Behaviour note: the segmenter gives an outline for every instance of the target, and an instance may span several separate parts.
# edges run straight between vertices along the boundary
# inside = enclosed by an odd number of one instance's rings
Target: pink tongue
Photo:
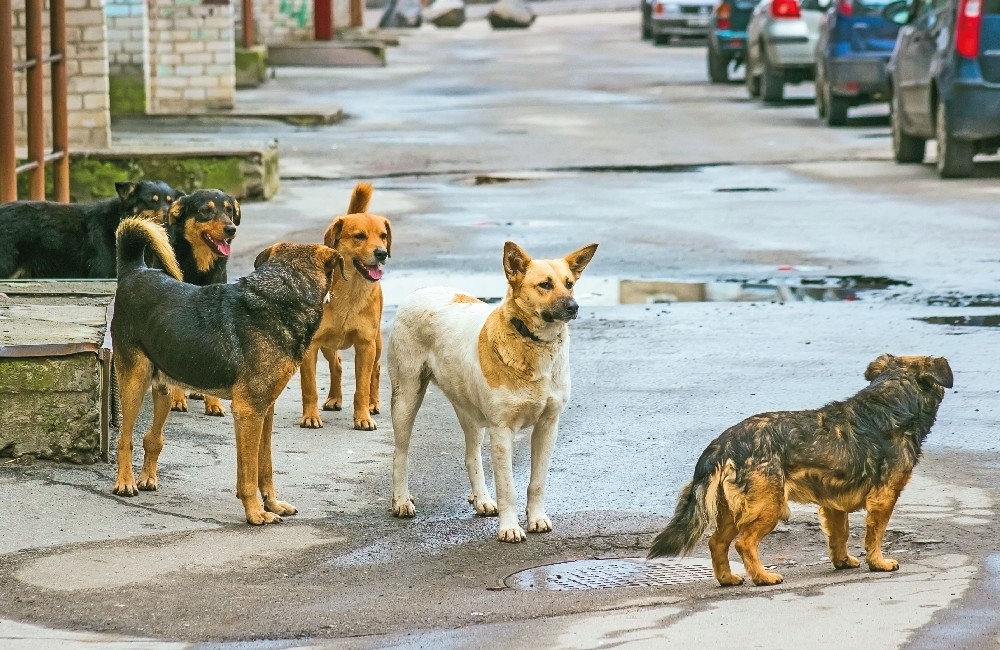
[[[382,267],[378,265],[368,266],[365,267],[370,277],[375,280],[379,280],[382,278],[384,271]]]
[[[214,242],[217,247],[219,252],[224,256],[229,256],[231,251],[231,244],[223,240],[219,240]]]

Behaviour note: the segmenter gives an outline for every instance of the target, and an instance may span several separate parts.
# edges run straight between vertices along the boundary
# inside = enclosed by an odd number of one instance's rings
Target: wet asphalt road
[[[926,324],[917,317],[1000,312],[952,305],[996,301],[999,163],[987,160],[971,180],[941,183],[928,166],[899,167],[891,163],[884,106],[865,107],[845,130],[820,127],[806,86],[794,88],[788,105],[767,108],[747,100],[742,85],[711,86],[705,82],[703,49],[695,44],[661,49],[639,41],[637,12],[542,17],[527,33],[494,33],[474,22],[454,31],[421,30],[404,36],[383,70],[282,69],[260,90],[241,92],[240,101],[262,107],[340,105],[352,118],[339,125],[310,130],[263,122],[220,125],[216,121],[118,125],[119,143],[279,141],[283,186],[275,201],[245,205],[232,263],[236,275],[248,271],[257,250],[278,239],[317,241],[331,218],[344,208],[355,180],[374,182],[373,210],[393,219],[394,244],[385,286],[388,329],[398,299],[417,286],[448,283],[489,299],[502,293],[499,254],[507,238],[539,256],[559,256],[593,240],[602,246],[577,288],[584,313],[572,326],[573,399],[563,418],[546,499],[556,530],[515,546],[495,542],[495,521],[471,515],[458,426],[443,396],[432,389],[418,419],[410,460],[418,517],[406,522],[389,517],[391,428],[386,412],[376,432],[352,432],[349,413],[324,414],[324,430],[300,430],[297,379],[277,405],[275,463],[278,488],[302,513],[279,526],[249,530],[232,491],[231,419],[177,413],[169,420],[160,491],[127,500],[110,496],[113,467],[10,466],[0,476],[9,508],[0,515],[0,615],[7,620],[171,641],[232,643],[232,647],[284,647],[328,643],[335,647],[596,647],[599,643],[701,640],[725,648],[716,618],[685,631],[682,625],[721,607],[752,614],[761,589],[719,590],[710,580],[672,587],[534,593],[501,588],[511,573],[540,564],[591,557],[639,557],[664,522],[702,447],[723,429],[756,411],[815,407],[861,389],[864,365],[882,351],[945,355],[955,369],[957,389],[947,396],[914,480],[889,528],[904,569],[890,576],[830,571],[814,516],[807,508],[765,542],[765,555],[781,566],[787,582],[767,595],[806,617],[764,617],[774,627],[743,636],[755,647],[807,647],[796,635],[810,617],[858,601],[866,606],[836,614],[839,624],[869,634],[841,638],[844,647],[990,646],[997,634],[994,576],[989,569],[995,538],[997,382],[992,363],[1000,349],[994,330]],[[738,281],[793,286],[859,274],[905,282],[843,301],[619,304],[621,280]],[[514,463],[522,500],[529,462],[524,436]],[[853,516],[855,551],[863,520]],[[914,595],[887,605],[910,584]]]

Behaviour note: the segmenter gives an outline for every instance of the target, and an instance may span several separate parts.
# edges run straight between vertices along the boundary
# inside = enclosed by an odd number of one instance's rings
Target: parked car
[[[714,0],[652,0],[650,25],[651,29],[651,36],[657,45],[667,44],[673,37],[707,37],[709,26],[709,20],[714,4]]]
[[[804,0],[800,3],[796,0],[761,0],[753,10],[747,29],[746,84],[751,97],[760,96],[766,102],[780,102],[783,98],[785,84],[812,81],[814,77],[815,53],[820,23],[824,12],[829,5],[829,0]]]
[[[888,96],[886,67],[900,27],[883,16],[882,11],[889,0],[838,0],[826,13],[820,25],[816,56],[816,105],[820,116],[831,126],[846,125],[848,110],[852,107],[867,103],[886,100]]]
[[[746,27],[757,0],[722,0],[716,5],[709,22],[707,57],[708,78],[714,83],[724,83],[729,81],[729,71],[731,64],[734,70],[744,63],[746,46]]]
[[[973,158],[977,153],[995,153],[1000,145],[1000,0],[915,0],[911,7],[903,0],[886,5],[883,13],[886,18],[903,25],[887,67],[891,94],[891,119],[894,157],[898,163],[918,163],[923,161],[926,140],[934,138],[937,144],[937,171],[942,178],[968,176],[974,171]]]

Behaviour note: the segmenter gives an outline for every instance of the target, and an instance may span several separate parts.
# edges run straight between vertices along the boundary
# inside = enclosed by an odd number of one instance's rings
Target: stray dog
[[[389,340],[388,364],[391,387],[391,414],[395,435],[392,508],[396,517],[413,517],[416,508],[408,487],[407,457],[413,423],[430,381],[437,384],[453,405],[465,435],[465,462],[471,485],[469,501],[480,516],[499,515],[498,540],[516,543],[526,539],[518,520],[512,465],[512,449],[515,432],[531,425],[531,476],[527,492],[527,531],[548,532],[553,528],[544,508],[545,481],[556,438],[559,415],[570,395],[567,322],[577,317],[578,306],[572,294],[576,282],[596,252],[598,244],[590,244],[560,259],[534,260],[515,243],[507,241],[504,248],[503,266],[508,283],[507,297],[495,308],[453,289],[435,288],[416,290],[399,308]],[[481,453],[484,427],[489,429],[497,503],[491,499],[484,478]]]
[[[116,274],[115,231],[122,219],[134,216],[143,217],[162,223],[173,200],[182,194],[162,181],[139,181],[115,183],[117,196],[106,200],[79,204],[68,204],[46,201],[18,201],[0,205],[0,278],[114,278]]]
[[[117,453],[117,474],[113,493],[133,497],[141,490],[157,490],[157,460],[163,445],[163,428],[170,410],[169,388],[176,384],[231,401],[235,427],[237,467],[236,492],[245,509],[246,521],[255,525],[281,521],[281,516],[297,513],[293,505],[276,499],[272,473],[271,439],[275,401],[294,374],[322,317],[324,300],[328,297],[334,271],[344,272],[342,257],[327,246],[278,243],[261,252],[255,262],[256,270],[233,284],[214,284],[202,287],[184,282],[164,228],[144,219],[125,219],[118,229],[118,285],[111,327],[122,414]],[[143,441],[145,456],[138,483],[132,469],[133,431],[145,393],[153,385],[153,422]],[[143,258],[147,245],[165,270],[146,268]]]
[[[385,261],[391,254],[392,234],[389,220],[367,212],[372,190],[371,184],[358,183],[353,190],[347,214],[336,218],[324,233],[324,243],[338,252],[353,269],[344,279],[335,278],[331,293],[334,298],[325,305],[323,320],[300,369],[303,410],[300,426],[304,428],[321,428],[322,422],[318,406],[318,391],[316,381],[317,352],[322,351],[330,366],[330,389],[322,410],[340,411],[343,405],[342,382],[342,364],[339,351],[353,346],[355,353],[355,389],[353,405],[354,430],[376,430],[376,425],[371,416],[380,413],[379,389],[380,361],[383,343],[381,329],[383,298],[380,282]]]
[[[233,197],[219,190],[207,188],[179,198],[170,206],[166,222],[168,235],[185,282],[200,286],[227,282],[227,263],[231,250],[231,245],[241,218],[240,206]],[[171,411],[188,411],[188,405],[184,390],[176,387],[171,390]],[[204,396],[206,415],[223,416],[225,412],[222,403],[217,397]],[[202,398],[200,394],[194,393],[192,398]],[[157,266],[154,258],[150,266]]]
[[[758,546],[780,521],[789,519],[788,501],[818,504],[820,521],[828,540],[829,557],[836,569],[858,568],[860,560],[848,554],[849,512],[866,508],[865,559],[871,571],[896,571],[899,562],[883,556],[882,540],[896,502],[919,459],[922,444],[934,422],[946,389],[953,386],[953,372],[945,358],[881,355],[868,366],[864,376],[871,384],[849,399],[812,410],[757,414],[726,430],[708,446],[697,462],[693,479],[682,491],[672,520],[655,539],[648,557],[675,556],[689,553],[710,525],[715,529],[708,541],[715,576],[721,586],[740,585],[744,577],[732,573],[727,553],[732,541],[755,585],[781,584],[782,575],[767,571],[758,557]]]

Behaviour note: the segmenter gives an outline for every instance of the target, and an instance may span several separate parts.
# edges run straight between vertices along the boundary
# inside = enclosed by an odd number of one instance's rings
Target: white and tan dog
[[[430,381],[437,384],[453,405],[466,437],[465,461],[472,489],[469,501],[479,515],[499,515],[498,539],[507,542],[521,542],[526,538],[517,516],[512,463],[514,434],[531,425],[531,467],[527,503],[527,531],[548,532],[553,528],[544,508],[545,482],[556,437],[559,416],[570,395],[567,322],[577,317],[578,306],[573,297],[573,287],[599,246],[592,243],[561,259],[534,260],[514,242],[505,243],[503,265],[508,282],[507,297],[495,308],[454,289],[431,288],[415,291],[399,307],[389,340],[388,367],[392,390],[391,414],[395,435],[392,506],[395,517],[412,517],[416,511],[408,486],[408,449],[414,421]],[[492,500],[485,482],[481,452],[484,427],[489,429],[497,504]]]

